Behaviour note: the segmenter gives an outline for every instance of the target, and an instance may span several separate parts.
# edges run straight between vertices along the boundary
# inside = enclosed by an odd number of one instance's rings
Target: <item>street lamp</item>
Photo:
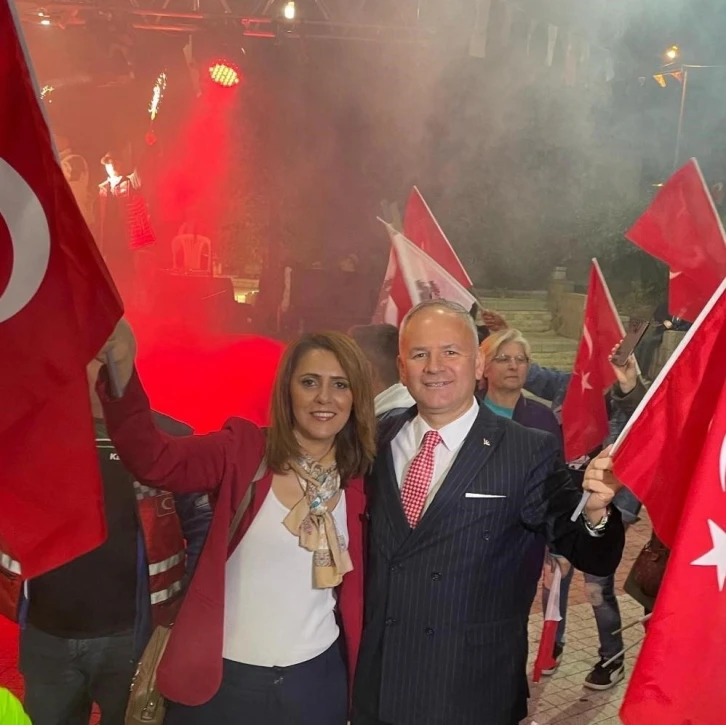
[[[665,56],[670,62],[674,62],[678,58],[680,54],[680,50],[677,45],[673,45],[665,51]]]

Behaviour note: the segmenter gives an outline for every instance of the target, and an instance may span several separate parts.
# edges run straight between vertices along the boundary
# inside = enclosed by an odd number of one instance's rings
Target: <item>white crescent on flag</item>
[[[588,329],[586,323],[583,327],[583,337],[585,341],[588,351],[588,359],[592,358],[594,348],[593,343],[592,337]]]
[[[45,212],[37,196],[22,176],[4,160],[0,157],[0,215],[5,220],[9,233],[13,252],[11,272],[6,288],[0,296],[0,323],[7,321],[23,309],[32,299],[42,284],[48,267],[50,255],[50,232]]]

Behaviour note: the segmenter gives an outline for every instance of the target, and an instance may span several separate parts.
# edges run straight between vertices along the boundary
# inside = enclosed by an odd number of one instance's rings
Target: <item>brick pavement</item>
[[[626,653],[626,678],[612,690],[601,692],[588,690],[583,687],[584,678],[598,660],[598,637],[593,612],[587,598],[582,575],[576,572],[570,590],[566,636],[566,646],[561,665],[552,677],[543,677],[540,683],[531,685],[530,715],[521,725],[615,725],[620,723],[618,712],[635,659],[639,650],[638,645]],[[633,562],[650,535],[651,525],[644,511],[643,519],[628,531],[623,559],[616,575],[616,584],[623,623],[627,624],[640,618],[643,614],[642,608],[628,596],[622,593],[622,586]],[[528,671],[531,672],[542,626],[541,600],[539,592],[530,617],[530,662]],[[643,635],[642,627],[637,626],[623,633],[626,647],[637,642]]]

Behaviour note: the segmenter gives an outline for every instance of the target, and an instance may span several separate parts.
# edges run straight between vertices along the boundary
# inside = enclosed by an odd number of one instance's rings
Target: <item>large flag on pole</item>
[[[393,267],[394,271],[389,286],[389,302],[384,309],[383,321],[398,325],[409,310],[419,302],[429,299],[445,299],[459,303],[468,310],[477,300],[445,269],[423,251],[390,225],[386,224],[392,247],[391,252],[393,261],[389,263],[389,270]]]
[[[608,359],[613,347],[624,337],[623,327],[597,260],[593,258],[585,306],[583,332],[578,349],[573,372],[562,408],[562,419],[566,459],[571,461],[586,455],[602,444],[608,434],[608,417],[605,399],[606,390],[615,382],[615,376]]]
[[[726,276],[726,236],[711,195],[696,160],[692,158],[664,184],[649,207],[626,234],[627,238],[642,249],[667,264],[670,270],[669,312],[675,316],[692,322]]]
[[[445,269],[460,285],[467,289],[473,286],[472,282],[464,267],[417,187],[414,186],[410,194],[405,213],[403,235],[421,249],[439,265]]]
[[[614,469],[616,474],[646,506],[655,530],[661,540],[669,547],[675,543],[690,489],[692,477],[700,459],[721,392],[726,382],[726,280],[724,280],[651,386],[641,404],[629,421],[613,449]],[[726,468],[726,451],[722,462]]]
[[[726,411],[726,377],[723,362],[726,358],[726,285],[724,281],[658,377],[614,448],[614,472],[646,506],[657,534],[672,550],[642,650],[639,655],[620,713],[625,725],[684,725],[722,725],[726,708],[726,689],[713,685],[726,679]]]
[[[49,131],[43,116],[18,24],[8,0],[0,0],[0,105],[9,111],[0,114],[0,349],[0,500],[0,548],[27,577],[38,575],[98,546],[106,536],[102,495],[85,367],[105,342],[122,313],[120,300],[53,152]]]

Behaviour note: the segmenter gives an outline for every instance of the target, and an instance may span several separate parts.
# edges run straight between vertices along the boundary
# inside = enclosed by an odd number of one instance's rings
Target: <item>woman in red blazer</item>
[[[213,491],[216,508],[208,536],[158,671],[159,690],[172,702],[165,725],[345,725],[349,683],[352,679],[363,623],[363,524],[366,505],[361,478],[373,460],[375,423],[371,385],[366,361],[354,341],[340,333],[306,334],[289,346],[280,365],[273,394],[271,428],[265,433],[249,421],[231,418],[221,431],[203,436],[172,438],[155,428],[147,398],[134,369],[135,342],[129,326],[121,322],[99,357],[110,353],[117,365],[123,396],[112,400],[105,372],[98,379],[109,432],[123,463],[144,483],[177,492]],[[232,541],[228,542],[231,521],[260,468],[266,471],[254,486],[251,502]],[[252,379],[239,381],[243,385],[256,385]],[[347,672],[340,650],[347,656]]]

